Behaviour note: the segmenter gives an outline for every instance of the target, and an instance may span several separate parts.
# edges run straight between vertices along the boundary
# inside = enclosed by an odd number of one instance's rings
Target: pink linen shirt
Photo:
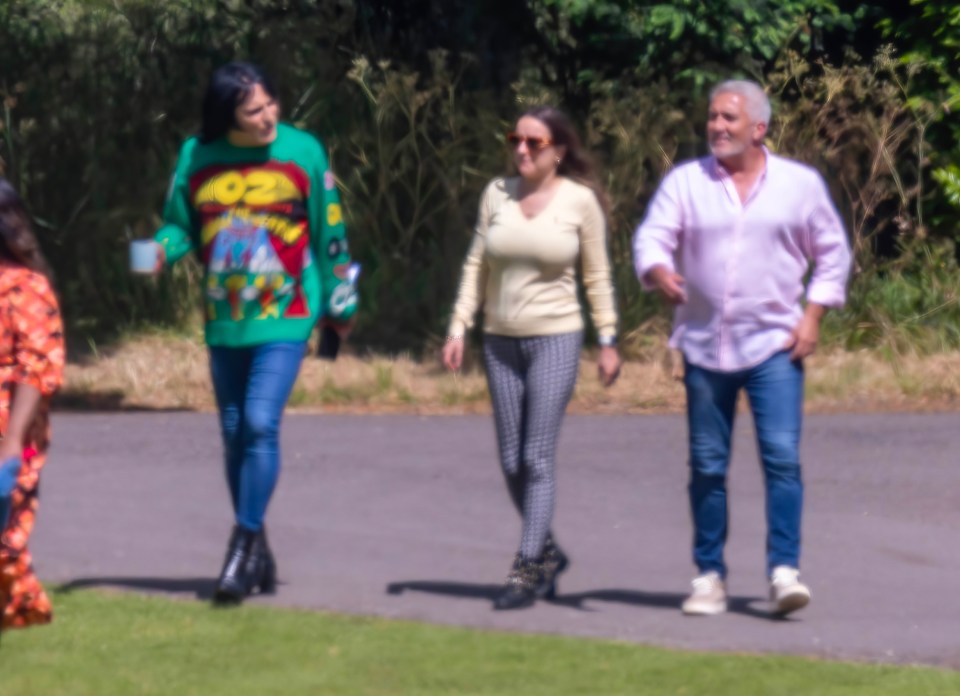
[[[754,367],[782,349],[803,313],[804,280],[813,263],[806,290],[806,301],[830,307],[843,306],[851,259],[848,238],[821,176],[812,167],[766,152],[766,168],[743,204],[732,179],[712,155],[676,166],[663,180],[634,236],[634,268],[644,287],[650,289],[643,277],[658,264],[684,276],[687,301],[676,307],[670,345],[680,350],[690,363],[713,371],[732,372]]]

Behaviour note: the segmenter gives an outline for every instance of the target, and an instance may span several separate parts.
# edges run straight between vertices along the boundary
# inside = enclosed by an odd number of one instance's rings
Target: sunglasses
[[[511,147],[516,148],[522,143],[526,143],[528,149],[532,152],[537,152],[553,144],[553,141],[549,138],[543,137],[523,136],[511,131],[506,136],[506,141]]]

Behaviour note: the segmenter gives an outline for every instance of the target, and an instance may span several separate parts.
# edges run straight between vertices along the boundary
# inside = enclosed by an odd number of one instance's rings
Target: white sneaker
[[[725,612],[727,608],[727,600],[724,582],[717,571],[711,571],[695,577],[692,582],[693,590],[689,597],[682,602],[682,612],[687,615],[716,615]]]
[[[811,596],[809,588],[799,581],[799,570],[788,566],[778,566],[773,569],[770,582],[770,597],[773,613],[780,615],[785,615],[804,607],[809,603]]]

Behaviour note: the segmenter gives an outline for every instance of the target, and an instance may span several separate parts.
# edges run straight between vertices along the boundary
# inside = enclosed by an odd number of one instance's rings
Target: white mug
[[[130,242],[129,253],[129,261],[130,269],[133,273],[146,274],[153,274],[157,269],[159,254],[159,244],[150,238],[145,240],[134,240]]]

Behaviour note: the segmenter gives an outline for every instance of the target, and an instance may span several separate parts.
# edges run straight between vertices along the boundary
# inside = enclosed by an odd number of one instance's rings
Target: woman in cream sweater
[[[473,324],[477,309],[483,307],[483,354],[493,407],[500,459],[510,495],[523,518],[520,548],[505,584],[493,603],[498,610],[530,606],[539,597],[554,596],[557,576],[570,563],[550,534],[555,498],[555,451],[563,416],[575,384],[583,338],[582,310],[577,295],[576,270],[578,263],[600,345],[598,368],[600,380],[608,387],[617,378],[621,362],[616,346],[617,317],[606,245],[605,197],[577,135],[566,116],[552,107],[538,107],[522,115],[508,138],[518,176],[491,180],[483,193],[474,238],[463,267],[460,287],[443,352],[443,364],[452,371],[462,366],[465,333]]]

